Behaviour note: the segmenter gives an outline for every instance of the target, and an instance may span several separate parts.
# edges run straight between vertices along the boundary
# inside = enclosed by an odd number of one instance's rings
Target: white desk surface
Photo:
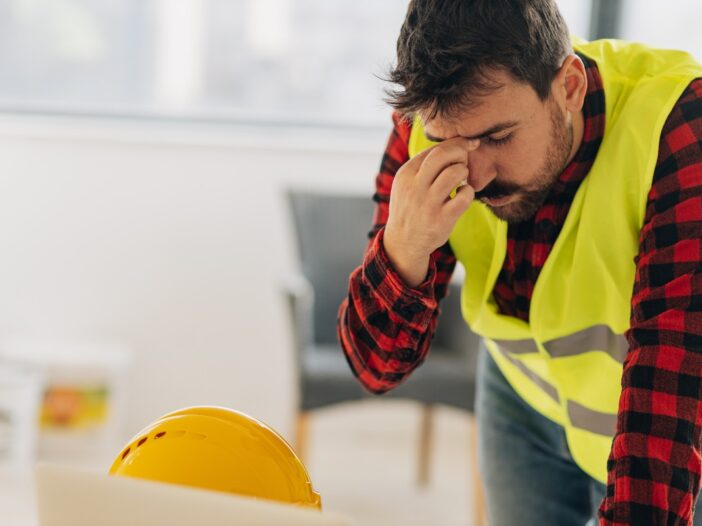
[[[0,523],[7,526],[37,526],[37,521],[35,498],[34,481],[32,472],[21,473],[0,471]]]

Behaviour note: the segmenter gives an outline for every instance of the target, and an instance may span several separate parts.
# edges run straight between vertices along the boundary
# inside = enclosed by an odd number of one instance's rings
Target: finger
[[[446,202],[442,209],[442,213],[448,214],[451,221],[455,222],[470,206],[474,200],[475,196],[475,191],[473,187],[468,184],[460,186],[457,190],[454,197]]]
[[[435,145],[431,147],[421,151],[409,159],[404,165],[407,169],[411,170],[415,173],[418,171],[425,159],[433,149],[434,149],[439,145]]]
[[[429,191],[433,198],[443,203],[457,187],[468,183],[469,170],[466,165],[461,163],[451,165],[443,170],[437,177],[432,184]]]
[[[418,184],[423,185],[427,188],[431,185],[439,174],[447,167],[454,164],[463,164],[467,165],[469,153],[474,150],[479,146],[479,141],[470,141],[466,139],[461,138],[454,140],[446,141],[435,147],[428,153],[417,173]]]

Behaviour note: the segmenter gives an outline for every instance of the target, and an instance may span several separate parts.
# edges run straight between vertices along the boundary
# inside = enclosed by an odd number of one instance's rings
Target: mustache
[[[487,198],[491,199],[505,197],[519,191],[520,187],[515,185],[502,183],[495,180],[493,180],[490,184],[475,194],[475,199]]]

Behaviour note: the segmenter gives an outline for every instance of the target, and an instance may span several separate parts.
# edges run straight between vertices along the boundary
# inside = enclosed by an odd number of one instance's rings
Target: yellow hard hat
[[[167,414],[140,432],[130,441],[111,466],[109,474],[126,476],[195,487],[278,501],[321,509],[320,495],[313,490],[310,478],[302,462],[284,439],[272,429],[261,422],[240,412],[218,407],[191,407]]]

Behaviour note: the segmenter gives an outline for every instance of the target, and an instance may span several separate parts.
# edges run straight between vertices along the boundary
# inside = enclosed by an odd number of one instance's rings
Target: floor
[[[416,483],[420,410],[415,403],[395,401],[369,401],[322,410],[314,414],[310,426],[310,447],[306,463],[316,489],[321,494],[325,509],[343,514],[353,519],[355,524],[367,526],[468,526],[473,525],[473,494],[469,449],[470,439],[470,420],[466,413],[442,407],[437,411],[429,486],[421,489]]]

